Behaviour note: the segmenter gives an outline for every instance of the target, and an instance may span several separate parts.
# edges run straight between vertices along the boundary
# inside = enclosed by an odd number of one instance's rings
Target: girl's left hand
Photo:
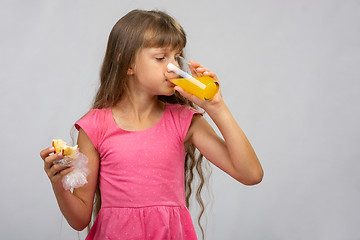
[[[180,87],[175,85],[174,89],[178,91],[182,96],[188,99],[197,105],[202,108],[207,112],[212,111],[212,109],[214,109],[219,108],[217,107],[223,103],[223,101],[221,92],[220,83],[219,86],[219,90],[212,100],[208,101],[206,101],[186,92]],[[195,60],[190,60],[190,63],[198,73],[198,77],[207,76],[211,77],[212,78],[218,83],[220,82],[219,81],[215,73],[211,72],[209,69],[205,68],[200,64],[194,61]]]

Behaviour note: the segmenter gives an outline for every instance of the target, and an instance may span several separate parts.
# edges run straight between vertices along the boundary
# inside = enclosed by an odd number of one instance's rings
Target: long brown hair
[[[120,19],[114,26],[110,34],[104,59],[100,75],[100,86],[96,95],[92,108],[96,109],[100,109],[114,106],[119,102],[127,89],[127,71],[133,62],[137,53],[141,48],[152,47],[170,47],[174,49],[183,49],[186,44],[186,35],[183,29],[174,19],[164,12],[158,11],[133,10]],[[198,223],[204,240],[204,230],[200,222],[205,209],[205,205],[202,199],[201,194],[203,187],[206,182],[205,174],[202,167],[204,163],[202,154],[197,152],[195,147],[191,145],[187,150],[185,165],[185,175],[186,207],[190,207],[190,200],[193,193],[192,183],[196,174],[200,177],[195,197],[200,207],[200,211],[198,219]],[[166,102],[187,105],[195,108],[194,104],[177,93],[171,96],[159,96],[159,100]],[[100,209],[101,201],[99,187],[97,189],[94,201],[93,218],[94,222]]]

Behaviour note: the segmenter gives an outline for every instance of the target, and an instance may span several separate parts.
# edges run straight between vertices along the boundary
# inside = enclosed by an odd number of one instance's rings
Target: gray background
[[[0,239],[78,239],[78,234],[70,228],[59,211],[48,179],[43,169],[43,164],[38,151],[48,146],[53,138],[62,138],[70,142],[69,134],[73,123],[89,109],[98,84],[99,69],[104,55],[108,35],[112,27],[119,18],[134,8],[166,10],[180,22],[188,34],[187,55],[213,70],[220,79],[225,100],[256,150],[265,171],[263,182],[258,186],[247,187],[238,183],[222,172],[214,168],[211,183],[213,199],[207,213],[207,239],[360,239],[360,177],[358,173],[360,152],[359,108],[360,92],[360,0],[314,0],[292,1],[283,0],[161,1],[5,1],[0,2],[0,51],[1,167],[1,202]]]

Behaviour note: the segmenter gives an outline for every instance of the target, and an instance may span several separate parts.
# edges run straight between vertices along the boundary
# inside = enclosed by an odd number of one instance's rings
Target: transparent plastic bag
[[[64,189],[68,190],[72,188],[78,188],[82,186],[87,183],[87,177],[90,172],[87,165],[88,163],[88,158],[83,154],[77,150],[75,154],[70,156],[64,156],[64,158],[60,160],[55,161],[54,164],[58,164],[66,166],[70,166],[74,167],[74,170],[63,177],[62,182]]]

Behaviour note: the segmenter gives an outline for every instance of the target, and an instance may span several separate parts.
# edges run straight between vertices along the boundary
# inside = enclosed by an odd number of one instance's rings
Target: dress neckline
[[[122,131],[131,133],[144,132],[152,129],[159,125],[163,120],[165,115],[168,108],[168,104],[166,101],[165,104],[164,110],[160,119],[153,125],[147,128],[140,130],[127,130],[122,128],[117,124],[113,115],[111,107],[110,106],[107,110],[107,113],[109,117],[111,122],[112,122],[113,126]]]

